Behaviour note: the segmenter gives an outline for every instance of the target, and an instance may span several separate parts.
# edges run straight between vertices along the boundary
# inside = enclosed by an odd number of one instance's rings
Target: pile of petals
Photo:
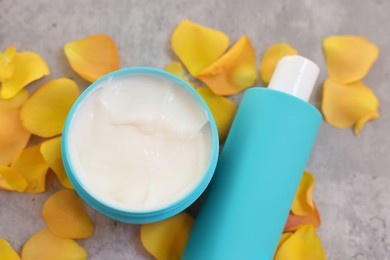
[[[94,225],[86,212],[82,201],[75,192],[67,176],[62,162],[61,149],[61,135],[68,112],[80,94],[79,86],[72,80],[68,78],[60,78],[47,81],[31,95],[25,88],[32,82],[50,74],[49,66],[40,55],[32,52],[18,52],[14,46],[10,46],[0,54],[0,190],[31,193],[41,193],[46,191],[46,175],[52,171],[65,189],[57,192],[48,199],[44,205],[42,215],[48,228],[37,232],[28,239],[23,247],[21,255],[24,260],[33,259],[53,260],[58,259],[87,259],[87,252],[73,239],[84,239],[93,235]],[[120,68],[118,52],[114,42],[108,35],[95,35],[84,39],[68,43],[64,46],[64,50],[71,67],[83,78],[91,82],[108,73]],[[0,259],[20,259],[19,255],[5,239],[0,238]],[[32,135],[40,137],[41,142],[37,144],[29,141]]]
[[[165,69],[188,82],[184,68],[185,67],[192,76],[207,86],[207,87],[202,86],[197,88],[197,92],[201,95],[209,107],[217,124],[219,138],[221,142],[225,141],[238,106],[232,101],[224,96],[233,95],[239,93],[255,84],[257,80],[256,60],[254,48],[249,38],[245,34],[228,50],[229,38],[225,33],[209,28],[203,26],[187,20],[184,20],[177,26],[172,35],[171,40],[171,46],[173,51],[183,63],[184,67],[177,61],[170,63]]]
[[[379,108],[379,102],[373,91],[364,84],[362,80],[367,74],[369,70],[378,57],[379,51],[377,46],[365,38],[358,36],[329,36],[323,40],[323,48],[325,55],[329,77],[324,83],[323,90],[322,111],[326,121],[333,126],[340,128],[347,128],[353,126],[355,135],[359,133],[367,122],[379,117],[378,106]]]
[[[326,256],[325,251],[316,232],[315,228],[320,227],[320,216],[313,199],[312,195],[315,179],[311,173],[305,171],[303,174],[296,194],[279,244],[274,259],[278,260],[289,259],[312,259],[325,260]]]
[[[76,195],[75,191],[68,189],[64,189],[54,194],[45,202],[42,213],[48,229],[41,230],[32,235],[26,242],[23,247],[21,256],[23,260],[59,260],[66,259],[83,260],[87,259],[87,252],[73,239],[80,239],[89,237],[93,234],[94,226],[87,214],[80,198]],[[0,238],[0,259],[11,260],[21,260],[20,256],[5,239]]]
[[[73,239],[81,239],[91,237],[94,230],[94,226],[91,220],[85,211],[83,203],[74,191],[69,189],[65,189],[55,193],[55,194],[48,198],[43,207],[42,214],[48,229],[41,230],[32,235],[26,242],[22,250],[22,260],[33,259],[73,259],[82,260],[87,258],[87,252]]]

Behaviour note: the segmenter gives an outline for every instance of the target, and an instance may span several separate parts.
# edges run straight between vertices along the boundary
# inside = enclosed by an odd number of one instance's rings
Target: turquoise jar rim
[[[102,77],[90,85],[78,98],[70,110],[66,119],[63,131],[61,148],[64,166],[70,181],[81,198],[98,211],[112,218],[123,222],[134,223],[146,223],[153,222],[165,219],[177,214],[192,204],[204,191],[210,182],[215,170],[219,153],[219,143],[218,132],[216,124],[212,114],[206,103],[193,87],[183,80],[176,76],[163,70],[147,67],[129,67],[112,72]],[[190,192],[176,201],[164,207],[156,209],[139,211],[123,208],[116,205],[112,205],[93,196],[94,192],[83,185],[73,167],[69,157],[68,139],[72,121],[78,108],[82,105],[83,100],[97,87],[104,81],[111,77],[122,76],[128,74],[138,74],[155,75],[165,77],[177,82],[179,86],[183,87],[194,96],[196,100],[200,103],[207,114],[211,127],[212,144],[210,160],[202,178]]]

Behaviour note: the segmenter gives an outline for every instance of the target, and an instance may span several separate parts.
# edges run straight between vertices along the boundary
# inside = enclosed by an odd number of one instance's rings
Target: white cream
[[[161,208],[178,200],[188,194],[202,178],[209,163],[212,149],[212,139],[210,123],[206,112],[198,100],[187,90],[179,86],[177,82],[157,76],[143,75],[134,75],[112,78],[104,81],[87,96],[76,111],[69,130],[69,154],[74,169],[85,188],[100,200],[121,208],[129,210],[148,210]]]

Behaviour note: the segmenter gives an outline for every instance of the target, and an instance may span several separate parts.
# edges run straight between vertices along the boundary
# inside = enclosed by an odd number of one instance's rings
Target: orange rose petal
[[[5,239],[1,238],[0,239],[0,259],[3,260],[19,260],[21,259],[19,255],[17,253],[12,247]]]
[[[0,166],[0,189],[3,189],[13,191],[23,192],[27,188],[28,184],[24,177],[16,170],[12,168],[8,167]]]
[[[277,260],[326,260],[326,255],[325,251],[317,234],[316,231],[312,225],[306,225],[301,227],[282,244],[276,253],[274,259]]]
[[[227,98],[216,95],[207,88],[205,87],[201,87],[196,90],[200,94],[207,104],[216,122],[217,127],[218,129],[219,139],[222,143],[226,138],[227,136],[234,118],[235,114],[237,110],[237,106],[234,102]]]
[[[80,239],[92,236],[94,231],[94,226],[91,220],[85,211],[83,203],[76,193],[72,190],[65,189],[58,192],[48,198],[43,207],[42,215],[50,231],[55,235],[62,238]]]
[[[12,98],[8,99],[4,99],[0,97],[0,110],[8,109],[12,109],[19,108],[29,97],[29,92],[26,90],[21,90]]]
[[[46,176],[49,166],[44,160],[40,152],[40,145],[35,145],[25,149],[17,156],[12,160],[11,167],[19,172],[27,180],[28,186],[25,191],[29,193],[40,193],[46,191]]]
[[[7,99],[0,98],[0,166],[7,166],[11,163],[12,158],[22,151],[26,146],[31,135],[22,125],[19,114],[19,107],[28,99],[29,95],[28,91],[22,90],[15,96],[13,98]]]
[[[371,67],[378,57],[379,51],[378,47],[367,39],[359,36],[329,36],[323,40],[323,48],[327,65],[328,72],[331,78],[341,83],[348,84],[363,79],[366,75]]]
[[[29,238],[23,248],[22,253],[22,260],[63,260],[67,259],[76,260],[83,260],[87,259],[87,253],[78,243],[73,240],[60,238],[54,235],[48,230],[43,230],[38,232]]]
[[[61,142],[62,138],[61,137],[57,137],[52,139],[45,141],[41,144],[40,149],[42,155],[44,159],[50,166],[50,167],[54,172],[63,186],[67,188],[73,189],[73,187],[68,178],[63,164],[61,150]]]
[[[65,44],[64,49],[67,58],[73,70],[83,78],[90,82],[93,82],[105,75],[120,68],[119,54],[114,41],[109,36],[102,34],[98,34],[79,40],[78,40]]]
[[[52,80],[48,82],[40,88],[25,102],[21,108],[20,116],[23,123],[24,127],[34,134],[43,137],[51,137],[61,133],[68,113],[71,107],[80,94],[77,84],[72,80],[65,78],[59,78],[61,79]]]
[[[322,111],[326,121],[333,126],[340,128],[346,128],[356,124],[355,133],[359,132],[367,121],[379,117],[379,114],[377,110],[379,106],[379,102],[373,91],[366,86],[361,82],[357,82],[347,85],[340,84],[328,78],[324,83],[322,106]]]
[[[315,228],[319,227],[321,223],[320,216],[320,215],[316,207],[314,205],[314,210],[309,214],[311,215],[303,216],[297,216],[290,212],[283,232],[294,231],[298,229],[300,227],[307,224],[312,224]]]
[[[313,212],[314,208],[314,202],[312,196],[312,191],[314,186],[315,180],[314,176],[310,173],[306,171],[304,171],[297,191],[294,200],[292,204],[291,210],[294,215],[301,216],[307,216],[311,214]]]
[[[171,62],[166,66],[164,70],[177,76],[182,79],[186,82],[193,87],[195,86],[188,80],[188,79],[185,74],[184,68],[180,62]]]
[[[255,84],[257,77],[255,54],[254,49],[248,37],[243,35],[229,51],[199,74],[197,78],[203,81],[216,95],[234,95]]]
[[[194,221],[193,217],[185,212],[183,212],[173,217],[159,222],[148,224],[143,224],[141,227],[141,241],[146,250],[153,255],[156,259],[163,260],[171,260],[180,259],[183,253],[189,237]]]
[[[293,233],[294,232],[287,232],[282,234],[277,247],[276,252],[277,252],[279,248],[280,248],[282,244],[290,238]]]
[[[15,66],[14,59],[16,52],[16,48],[13,46],[8,46],[4,52],[5,53],[0,52],[0,82],[6,81],[7,80],[11,78],[14,72]]]
[[[19,108],[6,109],[0,108],[0,166],[8,166],[11,162],[11,160],[25,148],[31,135],[28,131],[24,128],[20,119]],[[6,106],[10,105],[9,102]],[[2,103],[0,100],[0,104]]]
[[[264,52],[260,65],[260,76],[262,80],[265,84],[269,83],[279,60],[286,56],[294,55],[298,55],[298,51],[288,44],[286,43],[278,43],[271,46]]]
[[[225,33],[194,23],[188,20],[183,20],[176,28],[172,34],[171,45],[173,52],[179,57],[192,76],[196,77],[199,73],[216,60],[225,52],[229,44],[229,40]]]
[[[46,62],[38,54],[31,52],[21,52],[15,54],[14,61],[14,71],[12,75],[9,79],[2,82],[1,97],[7,99],[14,97],[17,93],[30,83],[46,75],[50,75],[50,71]]]

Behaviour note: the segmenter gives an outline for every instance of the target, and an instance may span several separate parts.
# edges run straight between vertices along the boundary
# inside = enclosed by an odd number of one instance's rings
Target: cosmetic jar
[[[208,185],[213,175],[217,163],[219,148],[218,131],[212,115],[207,105],[194,88],[178,77],[162,70],[144,67],[133,67],[123,69],[110,73],[91,84],[79,97],[68,114],[63,131],[62,144],[62,153],[65,170],[75,190],[85,202],[103,214],[118,221],[132,223],[146,223],[158,221],[168,218],[182,211],[189,206],[201,195]]]

